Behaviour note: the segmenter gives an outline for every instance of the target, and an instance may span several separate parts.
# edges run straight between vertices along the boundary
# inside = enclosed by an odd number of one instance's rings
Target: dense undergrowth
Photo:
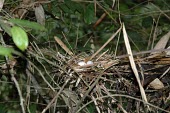
[[[0,113],[62,113],[166,113],[170,112],[170,59],[169,45],[170,29],[170,10],[170,5],[168,0],[107,0],[102,1],[94,0],[90,1],[76,0],[36,0],[38,1],[28,0],[17,1],[9,0],[1,0],[0,3],[0,45]]]

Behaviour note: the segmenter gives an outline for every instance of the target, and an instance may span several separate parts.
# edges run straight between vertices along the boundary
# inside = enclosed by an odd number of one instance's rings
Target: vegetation
[[[126,113],[170,113],[170,79],[168,75],[170,74],[170,51],[169,47],[170,29],[170,5],[169,0],[19,0],[15,1],[11,0],[1,0],[0,3],[0,90],[0,113],[78,113],[117,113],[121,112]]]

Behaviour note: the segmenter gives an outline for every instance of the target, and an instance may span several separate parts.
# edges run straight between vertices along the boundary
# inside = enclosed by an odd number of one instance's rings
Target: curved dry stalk
[[[139,86],[141,95],[143,100],[146,102],[148,102],[146,96],[144,89],[142,86],[142,85],[140,81],[139,75],[135,64],[133,56],[130,45],[127,34],[124,23],[123,26],[123,35],[125,43],[126,48],[127,50],[128,55],[129,53],[129,59],[131,67],[136,78]]]

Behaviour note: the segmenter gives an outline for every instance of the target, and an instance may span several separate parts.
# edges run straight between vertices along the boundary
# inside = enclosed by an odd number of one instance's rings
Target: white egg
[[[88,61],[87,64],[90,65],[91,64],[92,66],[93,62],[92,61]]]
[[[78,62],[79,67],[80,66],[83,66],[87,64],[83,61],[82,61]]]

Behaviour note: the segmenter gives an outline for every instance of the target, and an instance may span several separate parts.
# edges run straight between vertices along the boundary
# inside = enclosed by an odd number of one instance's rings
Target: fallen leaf
[[[165,49],[166,46],[169,40],[170,36],[170,31],[162,37],[157,43],[154,48],[154,50],[161,49]],[[159,52],[153,52],[150,54],[155,54]]]
[[[42,6],[43,5],[38,5],[40,6],[35,7],[35,9],[34,9],[37,22],[42,25],[45,25],[45,15],[44,10]]]
[[[164,88],[164,84],[157,78],[156,79],[152,81],[149,85],[149,87],[157,90],[160,89]]]

